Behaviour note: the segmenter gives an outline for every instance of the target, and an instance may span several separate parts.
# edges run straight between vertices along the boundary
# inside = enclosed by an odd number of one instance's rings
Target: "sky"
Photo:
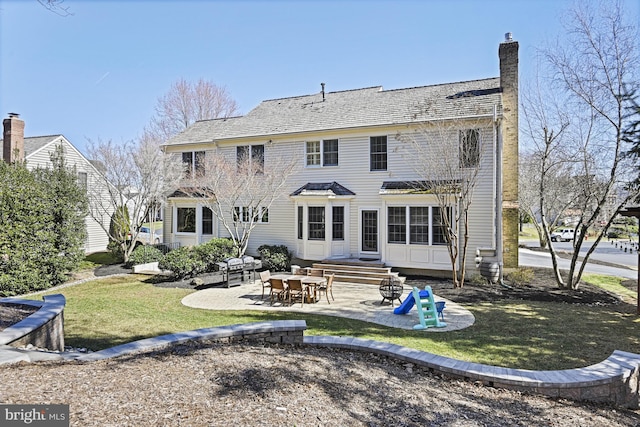
[[[5,119],[10,112],[18,113],[25,122],[25,136],[62,134],[84,154],[89,140],[111,140],[117,143],[134,140],[153,117],[156,102],[179,78],[194,82],[202,78],[226,88],[244,115],[263,100],[319,93],[323,81],[328,92],[375,86],[394,89],[494,77],[499,75],[498,46],[509,31],[520,46],[520,82],[526,81],[534,73],[536,52],[562,35],[561,19],[573,1],[557,0],[363,0],[251,1],[247,0],[151,1],[65,0],[63,4],[72,15],[64,17],[47,10],[37,0],[0,0],[0,114]],[[624,0],[629,12],[639,21],[640,0]]]

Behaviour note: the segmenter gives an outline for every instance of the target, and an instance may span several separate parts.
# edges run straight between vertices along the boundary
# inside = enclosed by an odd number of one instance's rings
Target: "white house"
[[[211,150],[218,150],[231,156],[259,152],[266,170],[272,157],[298,155],[303,167],[288,182],[288,195],[273,205],[263,221],[252,232],[247,252],[254,255],[261,244],[285,244],[300,261],[310,261],[340,258],[375,259],[396,268],[443,271],[451,268],[439,220],[439,209],[434,195],[411,191],[411,182],[425,178],[408,165],[408,154],[399,135],[410,134],[429,142],[417,129],[424,125],[448,124],[455,135],[471,135],[479,146],[479,178],[471,208],[469,245],[471,266],[476,248],[504,263],[506,267],[517,267],[518,213],[517,197],[518,115],[518,43],[509,38],[499,46],[500,77],[391,90],[378,87],[332,92],[321,91],[315,94],[264,101],[244,116],[230,118],[199,121],[166,143],[164,151],[178,155],[188,166],[198,168],[198,156]],[[165,211],[164,242],[179,242],[184,245],[195,245],[217,236],[224,237],[225,232],[201,201],[176,191],[169,199]],[[457,143],[451,147],[451,156],[459,156],[460,148]]]
[[[101,191],[99,181],[95,179],[99,173],[91,162],[85,157],[62,135],[54,135],[31,137],[24,137],[24,121],[19,118],[17,114],[11,113],[9,117],[3,120],[3,159],[9,163],[19,159],[25,159],[27,168],[31,170],[38,167],[45,168],[51,166],[51,155],[58,146],[63,146],[65,161],[69,167],[75,167],[78,177],[78,182],[87,188],[89,192]],[[105,251],[108,243],[108,237],[102,226],[88,214],[85,220],[87,231],[87,236],[84,246],[85,253]],[[109,225],[109,220],[105,219],[106,229]]]

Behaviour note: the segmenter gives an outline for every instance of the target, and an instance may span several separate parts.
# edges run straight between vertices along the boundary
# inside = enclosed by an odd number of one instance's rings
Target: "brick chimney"
[[[519,104],[518,95],[518,53],[519,45],[517,41],[513,41],[511,33],[506,33],[504,42],[499,45],[500,77],[500,83],[502,94],[503,120],[501,125],[503,142],[502,159],[502,218],[503,240],[502,244],[504,268],[517,268],[519,263],[518,256],[518,213],[519,209],[518,198],[518,108]]]
[[[15,113],[9,113],[9,117],[3,120],[3,160],[8,163],[13,163],[24,160],[24,130],[25,124],[23,120],[19,119],[19,115]]]

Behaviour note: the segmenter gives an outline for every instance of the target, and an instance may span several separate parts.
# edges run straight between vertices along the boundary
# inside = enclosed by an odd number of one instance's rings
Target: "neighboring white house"
[[[189,167],[198,168],[198,157],[210,150],[217,150],[232,156],[249,153],[259,153],[267,170],[271,158],[299,153],[301,168],[288,182],[289,194],[274,204],[252,232],[247,252],[254,255],[261,244],[285,244],[298,260],[313,261],[335,258],[377,259],[391,267],[425,270],[450,270],[450,261],[438,220],[438,204],[434,195],[411,192],[411,181],[424,179],[409,166],[399,134],[410,132],[418,138],[417,123],[455,123],[455,133],[475,132],[481,145],[480,172],[471,210],[469,245],[472,266],[475,248],[484,248],[484,253],[503,261],[506,267],[517,267],[517,181],[518,43],[509,39],[499,47],[501,77],[428,86],[391,90],[374,87],[334,92],[321,92],[310,95],[264,101],[244,116],[230,118],[198,121],[165,144],[165,152],[177,154]],[[176,190],[165,206],[164,241],[195,245],[214,237],[225,237],[225,232],[201,201]],[[458,156],[460,147],[451,146],[451,156]]]
[[[63,147],[66,164],[70,167],[75,167],[78,177],[78,182],[87,188],[88,192],[99,191],[100,185],[96,178],[99,173],[91,162],[82,155],[63,135],[53,135],[33,137],[24,137],[24,121],[18,118],[18,114],[10,114],[9,118],[3,120],[4,129],[2,142],[4,159],[9,162],[17,160],[13,156],[24,156],[27,168],[31,170],[40,167],[44,168],[51,167],[51,155],[59,145]],[[107,234],[101,225],[89,215],[85,219],[87,230],[87,236],[84,246],[85,253],[105,251],[108,243],[108,238]],[[108,230],[109,219],[105,219],[105,225]]]

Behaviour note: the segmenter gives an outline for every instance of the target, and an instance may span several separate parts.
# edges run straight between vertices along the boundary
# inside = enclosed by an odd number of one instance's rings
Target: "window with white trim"
[[[387,171],[387,136],[377,136],[375,137],[370,137],[370,171]]]
[[[433,222],[432,220],[433,228],[433,245],[447,245],[446,230],[446,225],[444,217],[443,219],[442,211],[440,207],[433,207]],[[452,216],[452,212],[451,208],[447,208],[447,214],[450,222]]]
[[[461,130],[459,133],[460,142],[459,146],[460,152],[460,167],[463,168],[477,167],[480,159],[480,133],[479,129],[469,129],[465,130]]]
[[[298,212],[297,225],[298,229],[297,230],[297,235],[298,239],[302,240],[303,238],[303,226],[304,222],[303,217],[303,206],[298,206],[297,211]]]
[[[332,166],[338,166],[338,139],[327,139],[329,140],[311,141],[307,141],[305,144],[305,163],[307,167]]]
[[[190,152],[182,152],[182,159],[183,165],[185,169],[185,173],[187,178],[203,176],[205,172],[205,168],[204,164],[205,158],[205,151],[194,151]]]
[[[388,243],[399,243],[403,244],[406,243],[406,209],[404,206],[400,207],[390,207],[388,209],[387,219],[388,237]]]
[[[213,235],[213,213],[211,209],[207,207],[203,206],[202,209],[202,216],[201,220],[202,226],[202,235]]]
[[[250,222],[253,214],[253,221],[257,223],[267,223],[269,220],[269,212],[268,208],[264,207],[254,208],[243,206],[245,207],[234,207],[233,214],[233,222]]]
[[[344,240],[344,206],[332,206],[332,240],[337,241]]]
[[[236,146],[236,154],[238,170],[247,167],[247,169],[259,174],[264,173],[264,144],[255,145]]]
[[[423,206],[419,206],[415,207],[413,206],[409,208],[409,240],[410,244],[429,245],[429,207]]]
[[[325,240],[325,207],[316,207],[308,206],[308,230],[309,240]]]
[[[180,206],[177,210],[177,233],[195,233],[196,229],[196,207],[184,208],[180,208]]]

